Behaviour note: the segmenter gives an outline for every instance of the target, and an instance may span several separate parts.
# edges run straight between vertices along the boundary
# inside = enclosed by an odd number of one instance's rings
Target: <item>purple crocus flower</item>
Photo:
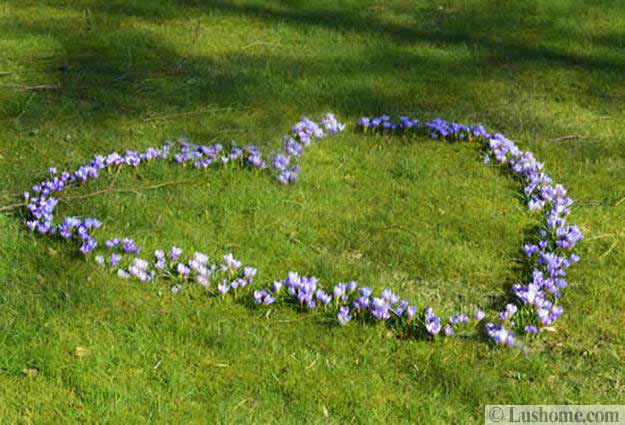
[[[487,323],[485,326],[485,330],[492,340],[496,345],[502,344],[510,346],[514,344],[515,340],[514,332],[513,333],[502,325],[496,325],[492,323]]]
[[[379,298],[373,298],[369,304],[369,311],[375,318],[386,321],[386,320],[390,319],[390,307],[386,300]]]
[[[247,283],[249,284],[253,283],[255,277],[257,273],[257,269],[250,267],[244,267],[243,272],[243,278],[246,279]]]
[[[540,332],[540,330],[534,325],[528,325],[524,328],[527,333],[536,334]]]
[[[190,268],[185,265],[186,264],[180,263],[179,263],[176,268],[177,271],[180,276],[188,276],[190,273]]]
[[[440,318],[434,314],[432,308],[428,307],[425,311],[425,324],[427,332],[434,336],[440,332],[441,328]]]
[[[458,314],[460,315],[454,315],[450,317],[450,323],[453,325],[461,323],[468,323],[469,321],[469,319],[467,315],[463,314]]]
[[[110,249],[111,249],[120,245],[120,240],[118,239],[110,239],[112,240],[108,240],[105,242],[105,246]]]
[[[290,158],[280,153],[278,153],[274,159],[273,163],[272,164],[274,168],[281,171],[285,171],[287,168],[289,164]]]
[[[382,293],[382,298],[390,304],[395,304],[399,302],[400,298],[389,289],[384,289]]]
[[[170,255],[170,259],[172,260],[176,260],[182,253],[183,252],[182,249],[178,248],[179,247],[172,246],[169,253]]]
[[[372,289],[368,287],[361,287],[359,290],[359,294],[363,297],[367,297],[368,299],[372,293]]]
[[[355,310],[364,310],[368,309],[370,301],[368,297],[364,296],[361,296],[353,302],[353,306]]]
[[[316,293],[316,297],[319,302],[325,305],[329,304],[332,300],[332,296],[321,289],[318,289]]]
[[[218,291],[221,295],[225,295],[230,289],[230,285],[227,283],[226,279],[223,279],[221,283],[218,284]]]
[[[483,310],[479,309],[476,309],[474,317],[476,322],[478,322],[482,320],[485,316],[485,312]]]
[[[515,314],[517,310],[517,306],[511,303],[507,304],[504,311],[500,313],[500,316],[501,320],[506,320],[513,316]]]
[[[447,324],[444,329],[444,332],[445,336],[452,336],[455,332],[452,326],[448,324]]]
[[[414,306],[411,305],[406,308],[405,314],[408,319],[411,320],[413,319],[416,313],[417,308]]]
[[[276,294],[280,292],[284,285],[284,281],[277,280],[279,281],[274,281],[271,288],[273,293]]]
[[[109,264],[113,267],[117,266],[118,264],[121,260],[121,256],[117,254],[113,253],[111,253],[109,257]]]
[[[90,237],[85,237],[84,242],[80,247],[80,252],[86,255],[88,253],[94,250],[97,245],[97,241],[94,239]]]
[[[346,306],[342,306],[339,310],[337,317],[338,319],[339,324],[343,326],[347,324],[352,318],[349,308]]]
[[[122,244],[124,252],[129,253],[134,253],[136,254],[140,252],[140,248],[136,246],[134,240],[129,238],[125,238],[124,240],[123,238]]]
[[[228,254],[223,257],[224,263],[221,267],[223,271],[233,272],[237,270],[241,265],[241,262],[236,260],[233,256],[232,254]]]
[[[264,302],[265,297],[268,295],[267,291],[263,290],[256,290],[258,291],[254,291],[253,295],[254,301],[257,303],[255,304],[260,304]]]

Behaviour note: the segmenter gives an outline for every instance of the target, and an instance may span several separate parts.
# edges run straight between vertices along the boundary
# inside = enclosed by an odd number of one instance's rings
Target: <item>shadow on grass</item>
[[[412,23],[399,23],[379,18],[381,12],[393,11],[393,6],[367,6],[356,2],[343,4],[316,3],[311,7],[311,3],[293,0],[232,2],[228,1],[177,0],[172,2],[162,1],[126,3],[128,2],[96,0],[90,3],[86,9],[117,18],[135,17],[155,22],[162,22],[174,18],[216,14],[256,19],[272,23],[285,23],[303,28],[316,27],[338,32],[347,32],[384,37],[401,44],[412,44],[418,42],[427,42],[448,45],[474,45],[487,51],[495,62],[518,63],[526,64],[535,61],[548,65],[580,67],[589,71],[624,72],[625,61],[612,60],[582,55],[546,46],[538,40],[534,43],[520,40],[523,32],[540,30],[548,41],[567,41],[580,35],[573,29],[565,29],[555,24],[558,18],[577,15],[586,11],[586,6],[576,7],[561,3],[553,5],[553,10],[541,10],[535,5],[509,2],[504,8],[497,1],[487,1],[480,4],[447,7],[432,5],[425,8],[404,8],[399,11],[403,14],[414,18]],[[614,33],[595,37],[596,44],[622,48],[622,34]],[[615,13],[621,13],[625,10],[605,1],[604,7],[613,7]],[[416,22],[417,18],[428,23],[424,25]],[[542,22],[535,19],[541,14]],[[56,2],[49,2],[54,6],[58,6]]]
[[[92,19],[62,18],[31,21],[6,18],[0,22],[1,28],[12,28],[12,37],[51,36],[61,44],[64,54],[51,60],[46,68],[61,84],[62,90],[44,93],[40,107],[25,113],[24,119],[51,121],[60,117],[85,123],[95,124],[130,118],[147,118],[155,114],[191,111],[200,108],[244,108],[262,104],[276,104],[278,109],[320,110],[331,106],[339,114],[352,117],[364,113],[418,113],[429,108],[428,99],[416,99],[412,93],[397,94],[387,89],[373,89],[365,77],[404,78],[403,73],[414,75],[414,84],[434,84],[458,94],[458,101],[466,108],[480,103],[477,96],[464,89],[489,80],[507,80],[501,69],[508,67],[530,67],[538,71],[554,67],[623,73],[625,66],[621,61],[583,55],[523,41],[513,34],[496,38],[489,34],[508,34],[511,27],[522,31],[527,25],[522,14],[535,12],[530,5],[518,5],[508,8],[485,6],[445,11],[433,7],[407,12],[421,22],[401,23],[381,19],[369,8],[358,10],[348,7],[316,5],[313,9],[298,1],[236,3],[220,1],[205,2],[189,0],[170,2],[111,2],[98,0],[84,5],[47,2],[50,6],[80,12],[88,11]],[[280,52],[258,54],[241,50],[221,57],[190,56],[152,33],[122,24],[129,17],[161,22],[177,17],[218,16],[222,15],[290,25],[300,28],[319,28],[339,33],[354,33],[392,42],[394,48],[375,48],[341,58],[330,57],[326,59],[298,57]],[[402,48],[424,42],[445,47],[474,46],[481,54],[470,58],[435,57]],[[575,36],[563,29],[546,33],[557,42]],[[15,116],[23,113],[20,105],[15,104],[6,115]],[[302,87],[299,81],[314,81],[315,85]],[[302,96],[293,95],[291,89],[297,86]],[[330,84],[331,79],[345,84]],[[192,32],[190,27],[180,30]]]

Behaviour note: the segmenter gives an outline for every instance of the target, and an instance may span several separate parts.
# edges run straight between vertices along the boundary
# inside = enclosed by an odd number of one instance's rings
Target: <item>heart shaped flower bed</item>
[[[59,172],[53,168],[49,170],[51,177],[34,186],[24,196],[29,214],[26,224],[32,231],[69,241],[75,241],[82,255],[93,255],[98,264],[113,271],[121,278],[133,278],[145,282],[161,279],[172,282],[171,292],[175,294],[189,285],[199,285],[212,294],[224,296],[248,293],[257,305],[269,305],[280,301],[294,303],[303,310],[321,310],[333,313],[341,326],[353,321],[381,321],[389,323],[404,336],[424,334],[434,337],[440,334],[449,336],[474,329],[486,335],[496,344],[522,347],[519,335],[530,336],[554,329],[553,324],[564,313],[559,301],[566,284],[566,270],[580,258],[571,251],[583,237],[578,226],[569,226],[567,220],[572,202],[564,187],[554,183],[531,152],[520,150],[515,143],[498,133],[489,133],[482,125],[468,126],[438,119],[425,123],[404,116],[394,123],[388,116],[359,119],[355,129],[364,133],[382,133],[408,135],[425,135],[442,141],[472,143],[484,152],[484,164],[501,164],[522,181],[528,208],[540,214],[542,224],[533,242],[523,246],[531,272],[531,280],[513,286],[511,290],[514,300],[495,316],[487,318],[483,310],[456,313],[444,321],[428,306],[422,314],[417,314],[417,307],[387,288],[377,295],[369,288],[355,282],[339,283],[331,287],[323,287],[315,277],[289,272],[284,279],[274,281],[270,288],[254,288],[257,269],[244,265],[228,253],[219,264],[210,263],[207,253],[196,252],[189,258],[182,260],[183,251],[175,246],[153,252],[149,257],[141,257],[141,251],[132,238],[123,237],[100,241],[94,236],[101,223],[98,219],[71,217],[56,221],[54,214],[59,198],[57,194],[69,188],[97,179],[102,171],[126,166],[135,167],[153,160],[172,160],[177,164],[199,168],[229,164],[257,169],[273,175],[281,185],[295,183],[300,172],[298,165],[306,149],[316,141],[344,130],[346,126],[338,122],[333,114],[327,114],[320,124],[305,118],[292,127],[279,149],[265,158],[259,149],[252,145],[242,148],[232,145],[195,145],[185,139],[141,152],[129,151],[94,157],[86,164],[71,172]]]

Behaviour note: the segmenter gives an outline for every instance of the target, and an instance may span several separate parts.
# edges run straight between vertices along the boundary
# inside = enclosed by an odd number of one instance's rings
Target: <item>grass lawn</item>
[[[483,123],[533,151],[556,181],[566,186],[576,201],[570,223],[582,225],[587,237],[578,250],[583,260],[572,268],[557,332],[531,343],[529,352],[495,348],[478,339],[399,340],[383,326],[355,324],[340,327],[320,315],[301,314],[286,306],[258,310],[241,301],[214,299],[195,289],[172,296],[166,284],[155,285],[117,279],[77,255],[75,248],[29,233],[22,224],[23,210],[0,215],[0,421],[8,423],[141,423],[147,420],[159,423],[483,423],[484,404],[625,404],[625,294],[625,7],[618,2],[561,0],[528,2],[504,1],[275,1],[5,0],[0,8],[0,206],[42,178],[50,165],[71,170],[95,154],[158,145],[165,139],[186,136],[198,143],[235,140],[271,149],[303,114],[316,120],[329,110],[352,126],[343,134],[322,141],[306,152],[300,181],[286,188],[255,172],[229,169],[199,171],[158,163],[118,174],[115,187],[137,187],[179,180],[188,182],[148,192],[107,194],[59,206],[59,214],[91,215],[104,221],[104,233],[132,235],[147,252],[168,243],[218,256],[230,252],[257,269],[264,285],[292,270],[319,277],[326,285],[351,278],[375,288],[389,287],[418,304],[450,313],[461,306],[478,305],[493,309],[509,285],[520,279],[520,248],[534,220],[519,197],[519,185],[492,167],[485,167],[474,147],[411,137],[365,136],[352,131],[358,117],[383,113]],[[112,178],[103,178],[82,192],[108,187]],[[24,369],[38,369],[37,376],[26,376]],[[76,346],[89,351],[77,357]]]

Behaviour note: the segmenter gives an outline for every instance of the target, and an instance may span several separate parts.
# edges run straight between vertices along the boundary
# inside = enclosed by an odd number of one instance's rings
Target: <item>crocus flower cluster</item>
[[[398,122],[393,122],[388,114],[372,118],[363,117],[358,120],[356,125],[357,129],[365,132],[397,134],[412,134],[425,135],[435,139],[442,139],[448,141],[474,140],[476,138],[489,136],[485,128],[481,125],[473,125],[469,126],[453,122],[448,122],[442,119],[438,118],[422,124],[417,118],[412,118],[404,116],[400,117]]]
[[[250,145],[244,148],[237,147],[236,143],[231,142],[229,148],[225,149],[223,145],[219,143],[212,145],[194,145],[187,139],[181,139],[179,142],[181,146],[180,152],[175,155],[174,159],[176,163],[184,165],[189,163],[196,168],[207,168],[212,165],[219,164],[237,163],[246,165],[257,169],[264,170],[268,167],[263,159],[259,148],[254,145]]]
[[[59,224],[54,224],[54,212],[59,201],[58,194],[68,189],[97,179],[104,170],[126,166],[137,167],[145,162],[173,157],[174,162],[182,165],[191,164],[197,168],[206,168],[210,165],[236,163],[262,170],[269,170],[276,174],[280,182],[287,183],[295,181],[299,172],[295,158],[299,158],[304,147],[327,134],[334,134],[343,130],[345,126],[337,121],[333,114],[328,113],[319,124],[305,118],[293,126],[292,134],[280,149],[272,155],[276,158],[271,167],[268,167],[258,147],[251,145],[241,149],[232,143],[226,148],[221,144],[209,145],[192,145],[188,139],[181,138],[176,145],[168,140],[159,148],[150,147],[141,153],[129,149],[123,154],[115,152],[105,156],[96,154],[87,164],[82,165],[72,172],[59,172],[54,166],[49,169],[49,178],[33,186],[30,191],[23,194],[30,217],[25,221],[28,228],[41,234],[57,234],[66,239],[76,239],[81,242],[80,251],[84,254],[91,252],[99,245],[92,231],[102,225],[98,220],[88,217],[82,219],[75,217],[67,217]],[[275,160],[282,155],[284,159]]]
[[[50,177],[42,182],[33,186],[30,192],[25,192],[23,196],[27,204],[27,209],[31,216],[25,221],[28,228],[39,233],[53,235],[58,234],[65,239],[76,239],[81,242],[80,251],[84,254],[91,252],[98,246],[97,240],[93,235],[93,231],[101,226],[101,222],[95,218],[87,217],[82,219],[75,217],[67,217],[59,224],[54,224],[54,212],[59,200],[57,194],[69,188],[83,184],[98,178],[103,170],[124,165],[135,167],[144,162],[168,157],[171,144],[167,143],[158,149],[150,147],[141,153],[129,150],[123,156],[115,152],[106,156],[97,155],[86,164],[79,167],[74,171],[58,173],[57,169],[53,167],[49,169]]]
[[[117,272],[118,276],[124,278],[133,277],[143,282],[149,282],[156,278],[162,278],[167,279],[175,283],[171,288],[172,293],[176,294],[188,286],[196,284],[201,286],[209,292],[214,294],[224,295],[230,292],[236,295],[238,290],[254,284],[257,269],[250,267],[243,267],[240,261],[236,260],[232,254],[226,254],[220,264],[210,263],[208,255],[201,252],[195,252],[187,261],[181,261],[182,250],[174,246],[169,249],[168,254],[163,250],[156,250],[153,254],[153,258],[146,260],[135,256],[128,268],[118,267]],[[95,258],[98,263],[104,265],[106,261],[105,257]],[[118,265],[120,261],[110,261],[109,265],[114,268]],[[111,258],[118,254],[110,254]]]
[[[423,315],[417,315],[417,308],[387,288],[375,296],[372,289],[354,282],[342,282],[325,289],[316,277],[302,276],[296,272],[289,272],[285,279],[273,281],[271,288],[252,290],[253,301],[260,305],[269,305],[279,301],[295,303],[300,309],[331,312],[342,326],[354,320],[399,324],[406,327],[421,328],[433,337],[439,335],[451,336],[469,325],[485,323],[482,328],[495,344],[515,345],[517,333],[536,334],[553,328],[553,323],[564,313],[559,301],[566,284],[566,270],[580,258],[571,251],[584,236],[579,227],[566,224],[572,202],[564,187],[554,183],[531,152],[520,150],[512,141],[497,133],[491,134],[481,125],[467,125],[436,119],[422,124],[417,118],[401,117],[395,123],[388,115],[371,118],[363,117],[357,123],[357,130],[394,134],[419,134],[450,142],[468,141],[478,143],[486,152],[484,162],[502,164],[522,179],[529,209],[540,214],[544,224],[535,241],[523,247],[533,267],[531,281],[514,285],[512,289],[516,302],[507,304],[503,310],[488,321],[483,310],[477,309],[471,318],[465,313],[452,314],[446,321],[430,307],[425,308]],[[113,271],[121,278],[133,278],[143,282],[150,282],[162,277],[173,282],[172,293],[178,293],[187,286],[196,284],[217,295],[234,294],[255,285],[257,269],[244,265],[230,253],[217,263],[210,262],[207,254],[199,252],[182,261],[183,249],[173,246],[166,250],[156,250],[150,258],[139,257],[141,250],[130,237],[109,239],[100,245],[93,232],[103,224],[95,218],[67,217],[55,225],[54,212],[59,200],[57,193],[97,178],[103,170],[123,166],[136,167],[151,160],[172,158],[175,163],[200,169],[213,165],[235,164],[269,172],[282,184],[295,182],[300,172],[299,163],[306,148],[323,137],[343,131],[346,127],[330,112],[318,123],[305,118],[292,127],[290,133],[283,138],[281,146],[265,161],[260,150],[254,145],[240,148],[235,144],[194,145],[188,139],[180,139],[177,143],[167,142],[159,148],[147,148],[144,152],[129,151],[95,157],[72,172],[58,172],[56,168],[49,168],[49,177],[24,194],[30,216],[26,221],[27,228],[42,234],[57,235],[64,239],[80,241],[79,250],[85,255],[97,249],[105,252],[95,256],[96,263]]]
[[[407,300],[402,299],[390,289],[384,289],[376,296],[371,288],[365,286],[361,286],[355,281],[338,283],[332,288],[324,289],[316,277],[304,277],[292,271],[284,279],[274,281],[271,288],[254,291],[254,299],[256,303],[268,305],[280,300],[295,304],[304,310],[317,310],[325,312],[332,311],[340,325],[346,325],[354,319],[384,323],[392,322],[405,328],[425,326],[426,331],[434,336],[438,334],[442,328],[441,318],[435,315],[429,306],[425,311],[425,318],[421,322],[417,316],[417,308]],[[445,326],[445,335],[450,336],[471,322],[467,314],[457,314],[450,317],[448,322]],[[474,323],[479,323],[484,317],[484,313],[479,309],[476,313]]]
[[[563,307],[558,304],[562,291],[567,285],[565,278],[567,269],[580,258],[570,251],[584,238],[579,226],[567,225],[567,219],[573,202],[562,185],[555,184],[550,176],[543,171],[543,163],[537,161],[532,152],[520,150],[513,141],[498,133],[491,134],[481,125],[470,126],[438,119],[422,124],[416,119],[401,116],[398,122],[393,122],[388,115],[373,118],[361,118],[356,125],[361,131],[404,134],[409,132],[428,135],[433,138],[452,142],[464,140],[479,142],[486,152],[484,162],[489,165],[491,160],[506,167],[524,181],[524,192],[529,210],[540,212],[544,227],[536,237],[536,242],[524,246],[523,250],[532,262],[532,281],[513,285],[512,292],[523,308],[530,311],[531,315],[523,315],[523,321],[515,322],[514,317],[518,309],[517,305],[509,303],[497,318],[499,323],[487,322],[484,329],[496,344],[514,345],[515,341],[514,329],[531,334],[553,329],[552,324],[563,314]],[[431,335],[441,328],[432,311],[426,311],[426,324]]]
[[[336,117],[332,113],[328,113],[320,124],[305,118],[291,128],[291,134],[284,136],[281,148],[273,155],[272,166],[279,182],[283,184],[288,184],[296,181],[300,171],[298,164],[306,148],[310,146],[313,142],[326,136],[326,134],[335,134],[341,132],[345,129],[345,125],[337,121]]]

